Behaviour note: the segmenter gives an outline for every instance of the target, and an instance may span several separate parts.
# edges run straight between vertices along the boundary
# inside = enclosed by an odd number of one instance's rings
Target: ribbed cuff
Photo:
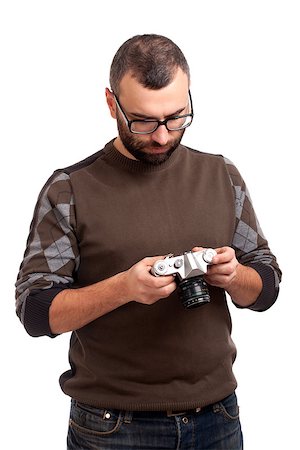
[[[24,326],[29,335],[36,337],[46,335],[53,338],[58,335],[52,333],[50,328],[49,321],[49,310],[52,302],[55,296],[61,291],[69,287],[68,285],[63,287],[54,287],[49,289],[39,290],[35,290],[27,297],[26,302],[24,317]]]
[[[264,311],[270,308],[275,302],[277,298],[280,289],[276,286],[274,273],[273,268],[269,266],[258,262],[256,263],[247,264],[248,267],[251,267],[256,270],[262,279],[263,287],[261,292],[255,303],[247,307],[249,309],[260,312]]]

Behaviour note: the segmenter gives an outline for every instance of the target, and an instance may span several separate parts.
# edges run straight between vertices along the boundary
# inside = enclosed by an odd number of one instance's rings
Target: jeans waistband
[[[104,419],[110,418],[112,414],[119,416],[122,415],[124,422],[130,423],[134,419],[142,418],[157,419],[167,417],[171,417],[187,415],[200,415],[204,413],[212,411],[216,412],[220,410],[220,404],[225,401],[229,396],[224,399],[202,407],[197,407],[190,409],[173,409],[158,411],[142,410],[144,411],[132,410],[118,410],[107,408],[98,408],[89,406],[81,403],[74,399],[72,400],[75,404],[82,405],[84,409],[89,408],[93,408],[97,409],[98,414]]]

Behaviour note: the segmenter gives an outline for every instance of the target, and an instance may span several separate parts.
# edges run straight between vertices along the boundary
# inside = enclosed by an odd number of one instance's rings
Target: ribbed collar
[[[120,166],[119,167],[129,171],[142,173],[140,172],[156,172],[164,170],[170,167],[178,158],[180,153],[180,149],[181,145],[179,145],[169,158],[164,162],[158,165],[154,165],[148,164],[138,160],[134,160],[129,158],[125,156],[117,150],[113,143],[115,139],[113,139],[104,146],[103,152],[105,155],[105,160],[109,163]]]

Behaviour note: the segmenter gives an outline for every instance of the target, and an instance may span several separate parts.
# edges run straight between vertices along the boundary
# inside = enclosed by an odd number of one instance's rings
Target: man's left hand
[[[230,247],[223,247],[215,249],[217,254],[212,261],[212,265],[208,266],[208,270],[205,277],[207,282],[211,285],[226,289],[228,289],[231,284],[237,276],[238,267],[240,265],[236,258],[235,251]]]
[[[207,282],[211,285],[225,289],[227,289],[234,280],[236,278],[238,269],[239,263],[236,258],[235,251],[230,247],[224,246],[226,247],[216,248],[217,255],[212,259],[212,265],[208,266],[208,270],[206,275],[204,277]],[[194,247],[192,251],[198,251],[202,250],[202,247]]]

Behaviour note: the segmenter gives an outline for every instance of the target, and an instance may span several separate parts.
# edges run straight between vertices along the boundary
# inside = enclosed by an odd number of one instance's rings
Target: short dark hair
[[[123,43],[116,53],[113,59],[110,70],[110,83],[112,91],[118,95],[120,82],[126,73],[130,72],[135,79],[146,88],[157,90],[167,86],[173,79],[178,68],[182,69],[190,80],[190,73],[188,64],[185,57],[179,47],[173,41],[166,37],[154,34],[146,34],[142,35],[137,35],[129,39]]]

